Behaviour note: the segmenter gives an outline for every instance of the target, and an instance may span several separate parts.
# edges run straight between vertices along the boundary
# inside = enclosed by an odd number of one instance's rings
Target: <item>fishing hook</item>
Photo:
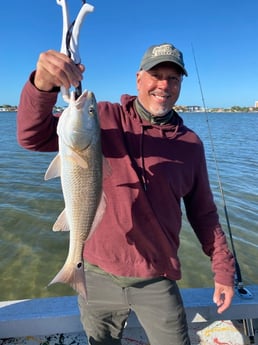
[[[86,15],[89,13],[94,11],[94,7],[86,2],[85,0],[81,0],[83,4],[76,18],[72,23],[70,22],[69,13],[66,0],[56,0],[58,5],[62,6],[63,27],[61,47],[60,51],[70,57],[76,64],[80,64],[81,62],[79,51],[79,36],[82,24]],[[61,87],[61,91],[63,99],[68,103],[70,99],[70,93],[68,89]],[[75,90],[75,97],[77,98],[81,95],[82,91],[80,82],[79,85]]]

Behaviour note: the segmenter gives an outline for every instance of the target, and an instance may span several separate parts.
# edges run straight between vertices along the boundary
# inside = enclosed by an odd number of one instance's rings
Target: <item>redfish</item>
[[[65,205],[65,210],[61,213],[53,227],[54,231],[70,230],[69,246],[69,250],[67,258],[63,267],[49,285],[56,283],[67,283],[83,297],[87,299],[86,285],[83,261],[83,250],[84,242],[87,240],[101,220],[105,211],[106,201],[102,188],[103,170],[103,160],[101,147],[100,128],[98,118],[96,99],[93,93],[88,91],[84,91],[79,98],[75,99],[75,94],[72,93],[69,101],[69,105],[62,114],[59,120],[57,128],[57,132],[59,139],[59,152],[50,165],[45,175],[45,180],[60,176]]]

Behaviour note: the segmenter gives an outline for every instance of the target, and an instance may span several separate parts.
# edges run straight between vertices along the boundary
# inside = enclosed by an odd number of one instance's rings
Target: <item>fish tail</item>
[[[70,264],[66,262],[63,267],[54,278],[48,285],[49,286],[56,283],[65,283],[69,285],[80,295],[86,300],[87,300],[86,280],[85,279],[84,266],[82,262],[79,262],[75,267],[71,267],[71,262]]]

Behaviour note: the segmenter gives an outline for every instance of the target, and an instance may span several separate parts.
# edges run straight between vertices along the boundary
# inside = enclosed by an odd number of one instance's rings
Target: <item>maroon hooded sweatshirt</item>
[[[120,103],[98,102],[99,117],[102,133],[102,149],[111,169],[111,174],[103,181],[103,187],[107,200],[107,209],[101,222],[84,247],[84,259],[109,273],[120,276],[149,278],[163,276],[176,281],[181,278],[180,262],[178,257],[179,237],[182,216],[180,202],[184,201],[187,217],[202,246],[204,253],[210,257],[216,282],[227,285],[233,285],[234,277],[234,259],[228,248],[225,235],[220,225],[216,208],[210,188],[203,145],[199,137],[184,125],[179,115],[175,111],[173,124],[155,125],[139,117],[134,108],[135,96],[123,95]],[[58,119],[52,115],[52,110],[57,98],[57,92],[41,92],[33,86],[31,80],[26,83],[22,92],[17,117],[17,135],[19,144],[27,149],[38,151],[58,151],[58,141],[56,130]]]

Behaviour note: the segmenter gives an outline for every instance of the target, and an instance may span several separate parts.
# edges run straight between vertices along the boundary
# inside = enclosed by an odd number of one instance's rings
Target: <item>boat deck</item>
[[[87,339],[81,325],[79,317],[79,313],[76,296],[71,296],[67,297],[59,297],[14,301],[8,301],[0,302],[0,345],[55,345],[59,344],[68,345],[84,345],[88,344]],[[258,344],[258,286],[254,285],[247,287],[252,294],[252,298],[248,299],[242,298],[236,294],[234,298],[231,306],[226,312],[221,315],[217,314],[216,307],[212,301],[213,288],[188,289],[181,289],[186,310],[191,340],[193,345],[201,344],[234,345],[251,344],[251,342]],[[134,313],[131,314],[124,332],[123,345],[149,345],[145,334]],[[244,331],[245,327],[250,328],[248,336]]]

